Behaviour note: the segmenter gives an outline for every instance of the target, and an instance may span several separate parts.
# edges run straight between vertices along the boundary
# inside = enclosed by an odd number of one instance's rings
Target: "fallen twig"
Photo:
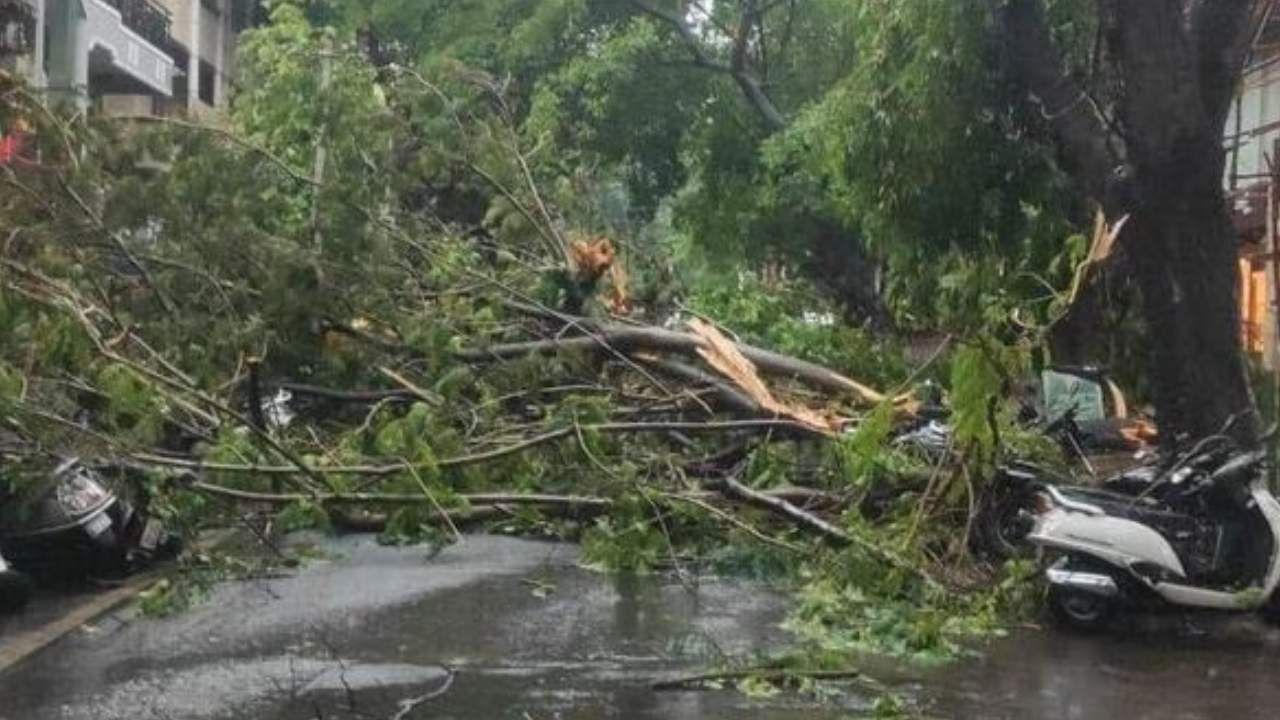
[[[857,670],[816,670],[763,668],[697,674],[654,682],[649,687],[656,691],[667,691],[689,689],[715,682],[737,681],[751,679],[759,679],[771,682],[778,682],[796,678],[827,681],[861,679],[865,676]]]
[[[764,543],[796,553],[802,553],[806,550],[801,546],[771,537],[765,534],[728,512],[716,507],[700,498],[689,495],[683,495],[675,493],[663,493],[661,497],[692,504],[742,530],[752,537]]]
[[[294,465],[267,465],[206,462],[196,459],[172,457],[145,453],[136,453],[130,457],[139,463],[188,469],[273,475],[296,475],[319,476],[335,474],[364,475],[391,475],[405,471],[409,465],[401,462],[378,465],[333,466],[302,464],[300,460]],[[661,421],[619,423],[600,423],[580,426],[582,430],[606,433],[634,433],[680,431],[691,433],[745,431],[790,430],[805,434],[816,434],[813,429],[798,423],[786,420],[757,419],[751,420],[708,422]],[[571,436],[576,428],[569,427],[552,430],[509,445],[482,452],[440,459],[434,464],[441,468],[458,467],[481,463],[517,453],[548,442]]]
[[[430,405],[439,406],[444,403],[444,399],[437,396],[419,387],[402,375],[389,368],[381,365],[378,369],[381,373],[395,382],[417,399]]]
[[[453,534],[456,541],[462,541],[462,533],[452,519],[449,513],[437,500],[416,469],[406,461],[406,466],[409,472],[420,487],[423,494],[431,504],[436,511],[438,516],[442,518]]]
[[[785,516],[815,531],[824,536],[841,544],[853,544],[853,538],[842,530],[814,515],[795,506],[783,499],[773,497],[745,486],[734,478],[725,476],[717,484],[726,490],[727,494],[768,509]]]
[[[853,545],[884,563],[920,578],[930,588],[942,594],[947,594],[946,590],[923,570],[894,553],[848,533],[820,518],[795,506],[786,500],[774,497],[747,487],[732,477],[726,476],[719,483],[730,494],[789,518],[840,545]]]

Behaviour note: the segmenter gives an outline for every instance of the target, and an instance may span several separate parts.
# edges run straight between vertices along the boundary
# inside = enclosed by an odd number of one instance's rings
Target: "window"
[[[200,100],[206,104],[211,106],[215,105],[216,72],[213,65],[203,60],[199,61],[199,79],[198,96]]]

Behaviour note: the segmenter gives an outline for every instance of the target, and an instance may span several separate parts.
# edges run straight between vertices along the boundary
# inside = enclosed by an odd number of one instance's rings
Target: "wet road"
[[[1280,717],[1280,631],[1252,618],[1185,618],[1171,617],[1136,619],[1134,625],[1109,635],[1086,637],[1055,630],[1025,631],[986,647],[982,657],[915,677],[928,688],[922,693],[926,706],[942,717],[1000,720],[1087,720],[1115,718],[1125,720],[1270,720]]]
[[[653,692],[650,682],[717,663],[722,656],[762,653],[784,646],[788,637],[777,627],[786,611],[785,599],[740,582],[702,581],[694,594],[679,584],[654,577],[612,578],[578,568],[575,547],[492,537],[472,537],[428,560],[423,550],[385,548],[364,537],[325,541],[333,560],[308,566],[297,577],[220,585],[211,600],[190,612],[164,620],[138,619],[125,612],[109,615],[0,676],[0,720],[220,720],[224,718],[334,719],[351,718],[423,718],[487,720],[745,718],[776,720],[839,718],[846,713],[805,698],[780,698],[763,705],[735,692]]]
[[[760,587],[733,581],[702,581],[693,592],[667,577],[612,578],[577,568],[575,547],[474,536],[428,560],[422,550],[381,548],[365,537],[324,541],[331,560],[311,564],[295,577],[221,585],[208,603],[175,618],[147,621],[119,611],[64,639],[0,677],[0,720],[147,720],[298,719],[654,720],[663,719],[834,720],[865,715],[867,699],[845,694],[832,703],[789,694],[760,701],[732,691],[653,692],[651,681],[715,664],[724,655],[764,654],[785,646],[788,637],[779,627],[787,600]],[[929,718],[1189,720],[1280,717],[1280,633],[1247,620],[1199,624],[1205,634],[1189,633],[1173,619],[1150,622],[1120,637],[1087,638],[1031,630],[991,644],[979,656],[938,670],[909,669],[868,660],[867,668],[905,695]]]

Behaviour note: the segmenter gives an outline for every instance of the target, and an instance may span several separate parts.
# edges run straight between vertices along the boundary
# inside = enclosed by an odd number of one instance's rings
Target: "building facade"
[[[1241,239],[1238,289],[1242,326],[1240,330],[1244,347],[1264,366],[1273,369],[1280,367],[1280,314],[1277,309],[1280,267],[1277,263],[1278,221],[1280,217],[1280,85],[1280,3],[1259,4],[1250,58],[1241,76],[1236,98],[1226,123],[1224,145],[1227,153],[1225,185],[1232,207],[1234,223]]]
[[[44,92],[51,104],[67,103],[116,115],[159,114],[199,115],[225,103],[234,66],[236,36],[256,9],[255,4],[241,0],[0,0],[0,68],[24,77],[30,85]]]

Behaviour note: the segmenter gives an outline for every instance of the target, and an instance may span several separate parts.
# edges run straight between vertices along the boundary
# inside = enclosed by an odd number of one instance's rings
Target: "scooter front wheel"
[[[1089,633],[1098,631],[1106,627],[1114,615],[1116,608],[1115,600],[1098,594],[1072,588],[1052,586],[1049,592],[1049,606],[1056,620],[1077,631]]]
[[[1035,548],[1026,540],[1032,525],[1028,511],[1034,507],[1031,493],[1019,492],[1009,494],[980,511],[976,521],[975,541],[979,552],[994,561],[1002,561],[1031,555]]]

